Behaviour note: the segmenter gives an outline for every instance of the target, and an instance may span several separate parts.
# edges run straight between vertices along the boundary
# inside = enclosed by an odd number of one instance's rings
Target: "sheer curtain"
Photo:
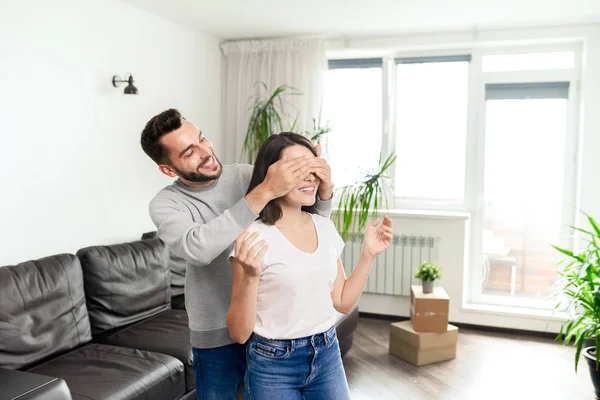
[[[318,118],[322,103],[326,62],[323,39],[283,39],[281,40],[255,40],[227,42],[222,45],[225,61],[225,69],[223,89],[223,120],[225,148],[218,152],[222,155],[222,162],[229,163],[239,162],[252,103],[251,97],[258,92],[264,95],[272,93],[279,85],[287,85],[295,88],[303,94],[296,96],[286,96],[286,100],[289,104],[284,111],[293,119],[298,115],[298,121],[295,131],[300,132],[312,128],[312,118]],[[259,81],[267,84],[268,92],[260,88]]]

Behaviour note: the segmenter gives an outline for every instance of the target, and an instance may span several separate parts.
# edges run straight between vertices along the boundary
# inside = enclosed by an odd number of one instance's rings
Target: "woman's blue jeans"
[[[341,358],[338,340],[334,326],[325,332],[302,338],[287,340],[272,340],[253,334],[248,343],[246,351],[247,366],[244,385],[246,400],[349,400],[349,391]]]

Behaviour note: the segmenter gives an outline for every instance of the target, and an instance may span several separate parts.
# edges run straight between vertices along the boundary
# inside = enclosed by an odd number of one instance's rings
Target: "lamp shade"
[[[138,90],[133,84],[133,79],[132,75],[130,75],[128,80],[128,84],[125,88],[124,90],[124,94],[138,94]]]

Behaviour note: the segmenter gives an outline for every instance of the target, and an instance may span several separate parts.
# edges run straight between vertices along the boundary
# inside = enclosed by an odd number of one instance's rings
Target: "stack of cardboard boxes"
[[[420,286],[411,286],[411,297],[410,320],[391,324],[389,352],[394,355],[418,366],[424,365],[456,358],[458,328],[448,324],[449,298],[445,290],[441,287],[436,287],[433,293],[425,294]]]

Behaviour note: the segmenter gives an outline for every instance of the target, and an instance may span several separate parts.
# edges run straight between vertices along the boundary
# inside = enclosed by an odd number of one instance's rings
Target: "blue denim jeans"
[[[236,344],[229,345],[210,349],[204,349],[192,348],[193,358],[193,367],[195,375],[197,396],[199,400],[235,400],[238,392],[238,388],[243,381],[246,368],[246,344]]]
[[[349,391],[341,358],[339,344],[334,326],[325,332],[300,339],[284,340],[271,340],[253,334],[246,349],[247,369],[245,379],[245,400],[344,400],[349,399]]]

